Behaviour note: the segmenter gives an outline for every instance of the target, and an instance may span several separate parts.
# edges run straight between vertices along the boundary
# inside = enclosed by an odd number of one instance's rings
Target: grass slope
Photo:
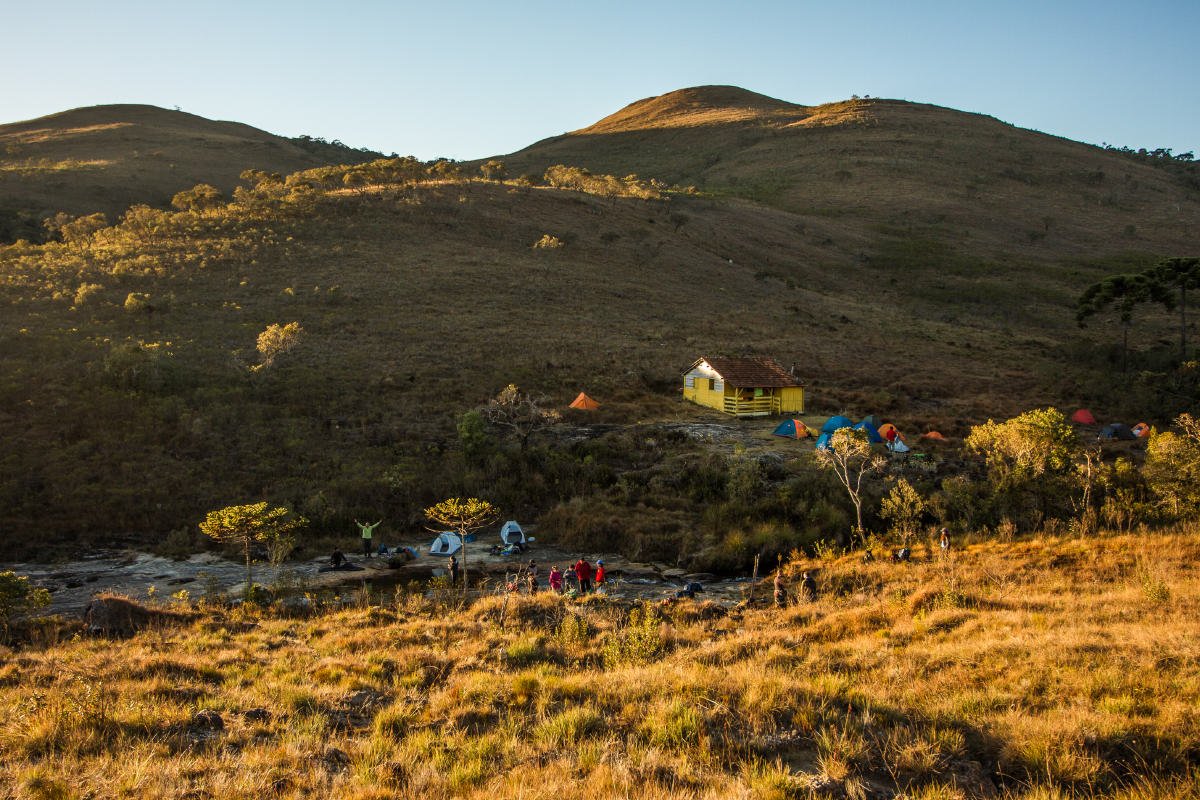
[[[1074,403],[1079,391],[1064,353],[1082,340],[1068,307],[1080,287],[1111,270],[1111,265],[1063,265],[1052,257],[983,261],[921,249],[899,252],[894,269],[857,256],[876,241],[834,219],[808,218],[735,200],[685,196],[652,202],[490,182],[458,180],[299,193],[200,212],[148,213],[75,242],[0,248],[0,301],[8,308],[0,339],[0,419],[8,433],[0,461],[0,495],[7,546],[23,546],[31,529],[72,541],[86,531],[152,533],[189,527],[210,509],[260,495],[291,504],[315,519],[345,519],[378,507],[406,519],[421,501],[403,507],[382,477],[398,461],[423,474],[455,447],[454,419],[512,382],[564,406],[583,388],[600,400],[612,422],[709,418],[678,399],[679,371],[704,353],[765,353],[793,363],[809,381],[810,412],[883,413],[912,429],[964,433],[967,424],[1053,402]],[[297,321],[306,331],[299,348],[256,373],[255,338],[270,324]],[[531,247],[547,233],[566,243],[552,251]],[[1142,324],[1142,338],[1168,329]]]
[[[104,211],[113,221],[131,205],[142,203],[164,207],[175,193],[204,182],[231,192],[243,170],[252,168],[285,174],[354,157],[354,150],[338,149],[336,154],[302,147],[296,142],[240,123],[215,121],[180,111],[171,111],[148,105],[105,105],[71,110],[28,121],[0,125],[0,208],[38,218],[63,211],[78,215]]]
[[[120,643],[83,638],[0,655],[0,781],[11,798],[104,797],[558,798],[563,797],[729,798],[854,797],[1162,800],[1197,795],[1200,606],[1195,529],[1173,534],[1109,535],[1086,539],[1045,537],[964,547],[944,560],[864,564],[854,556],[790,565],[818,571],[819,601],[783,609],[745,608],[728,612],[688,601],[647,614],[601,600],[570,601],[550,596],[481,599],[463,611],[445,611],[420,594],[399,593],[376,605],[298,619],[216,610],[202,611],[193,622],[150,629]]]

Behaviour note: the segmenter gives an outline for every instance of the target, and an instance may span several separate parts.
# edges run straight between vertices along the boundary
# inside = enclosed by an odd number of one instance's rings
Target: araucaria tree
[[[1121,274],[1107,277],[1087,288],[1076,303],[1076,319],[1082,328],[1088,318],[1112,307],[1117,311],[1122,330],[1122,372],[1127,372],[1129,331],[1132,325],[1132,315],[1136,306],[1146,303],[1158,303],[1169,309],[1174,305],[1174,296],[1168,287],[1160,280],[1150,274]]]
[[[863,483],[868,474],[882,471],[887,464],[882,455],[873,452],[866,431],[842,428],[832,434],[828,448],[816,450],[818,463],[835,474],[847,492],[856,512],[856,534],[861,541],[864,535],[863,514]]]
[[[217,541],[239,545],[244,553],[246,572],[246,595],[252,590],[252,550],[255,543],[263,543],[272,554],[272,561],[276,560],[277,555],[293,538],[294,532],[308,524],[305,518],[293,515],[286,507],[268,508],[268,503],[264,501],[259,503],[233,506],[210,512],[199,526],[202,533]]]
[[[424,510],[429,520],[458,534],[462,543],[462,560],[461,567],[463,586],[463,596],[465,600],[468,585],[467,568],[467,535],[492,521],[497,515],[497,511],[489,502],[476,498],[450,498]]]

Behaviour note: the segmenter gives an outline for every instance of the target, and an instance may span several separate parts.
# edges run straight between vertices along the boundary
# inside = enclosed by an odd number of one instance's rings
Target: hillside
[[[547,522],[564,539],[604,542],[632,557],[737,569],[763,541],[783,551],[846,530],[845,504],[806,460],[781,452],[755,483],[763,495],[735,502],[725,484],[747,440],[769,439],[770,421],[739,424],[714,442],[687,426],[730,422],[679,400],[680,371],[703,354],[764,354],[795,365],[807,383],[810,415],[881,413],[907,430],[963,437],[973,425],[1049,405],[1090,405],[1103,418],[1167,425],[1196,402],[1186,374],[1176,381],[1176,315],[1140,308],[1129,334],[1138,372],[1122,376],[1116,366],[1121,329],[1109,315],[1080,330],[1071,307],[1088,283],[1195,247],[1192,227],[1149,223],[1133,237],[1097,232],[1095,216],[1067,205],[1036,236],[1008,231],[1025,214],[1037,184],[987,198],[998,210],[967,227],[924,217],[916,195],[884,181],[863,202],[886,204],[912,224],[883,225],[864,212],[788,209],[718,192],[668,192],[611,178],[573,188],[466,177],[448,166],[399,159],[302,172],[241,187],[235,202],[204,202],[187,211],[139,210],[114,227],[65,231],[66,241],[0,247],[0,424],[7,433],[0,463],[0,550],[15,557],[81,542],[158,543],[182,553],[200,546],[194,524],[213,508],[260,497],[289,505],[313,521],[314,536],[345,530],[356,515],[385,516],[401,532],[423,529],[422,508],[450,494],[485,494],[510,515]],[[648,136],[667,131],[724,141],[750,118],[789,126],[827,114],[729,90],[715,112],[707,90],[682,103],[642,103],[597,125]],[[511,382],[559,409],[584,389],[603,404],[598,416],[577,415],[520,447],[501,430],[458,425]],[[292,322],[302,331],[294,349],[267,363],[259,337]],[[1163,185],[1156,194],[1130,189],[1150,205],[1177,197],[1177,214],[1190,219],[1196,204]],[[1007,127],[1036,146],[1077,148],[1100,159],[1116,155]],[[887,130],[880,124],[810,127],[832,137]],[[711,509],[714,499],[736,506],[733,518]],[[925,476],[930,493],[949,472]],[[1031,163],[1053,163],[1052,148]]]
[[[540,174],[551,164],[567,164],[618,175],[633,173],[721,196],[736,196],[797,214],[801,222],[817,219],[835,220],[838,229],[871,238],[860,257],[889,261],[888,243],[904,247],[907,239],[987,258],[1086,257],[1098,250],[1180,249],[1195,252],[1200,231],[1200,192],[1182,185],[1171,173],[1097,147],[1007,125],[991,117],[899,100],[859,99],[818,106],[793,105],[734,87],[695,87],[639,101],[589,127],[539,142],[502,158],[512,174]]]
[[[306,615],[201,604],[198,592],[169,602],[182,620],[162,622],[118,643],[45,626],[42,644],[0,654],[0,781],[15,798],[96,797],[481,798],[641,797],[646,798],[913,798],[917,800],[1172,800],[1200,793],[1195,766],[1199,751],[1197,531],[1046,538],[957,546],[946,559],[863,564],[857,555],[789,564],[791,589],[801,568],[816,573],[818,600],[777,609],[766,606],[762,585],[757,604],[728,610],[699,600],[641,607],[603,598],[569,599],[549,594],[482,597],[461,611],[449,606],[446,592],[370,591],[351,608],[313,606]]]
[[[35,224],[59,211],[75,214],[106,213],[113,221],[131,205],[142,203],[164,207],[175,193],[201,183],[211,184],[226,192],[232,191],[242,170],[251,168],[284,174],[321,165],[369,157],[348,148],[321,148],[317,141],[308,146],[240,123],[215,121],[188,113],[144,105],[105,105],[71,110],[28,121],[0,125],[0,212],[11,227],[18,216]]]

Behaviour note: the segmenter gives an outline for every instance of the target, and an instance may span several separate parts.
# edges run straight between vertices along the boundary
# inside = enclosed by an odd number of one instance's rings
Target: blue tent
[[[884,442],[883,438],[876,427],[867,420],[864,420],[851,426],[855,430],[862,430],[866,432],[870,443],[875,444]]]
[[[773,432],[774,435],[795,438],[806,438],[809,434],[808,429],[802,421],[794,419],[786,419],[777,426]]]
[[[827,432],[822,434],[816,439],[815,449],[824,450],[830,449],[831,445],[830,443],[832,434]]]
[[[853,423],[849,418],[838,415],[830,418],[821,428],[821,433],[832,433],[839,429],[849,427],[853,427]]]

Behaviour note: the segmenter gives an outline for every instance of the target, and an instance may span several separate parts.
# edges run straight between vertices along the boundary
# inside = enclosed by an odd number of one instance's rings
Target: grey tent
[[[1099,433],[1099,438],[1110,440],[1135,440],[1137,437],[1128,426],[1122,423],[1110,423],[1102,428]]]

